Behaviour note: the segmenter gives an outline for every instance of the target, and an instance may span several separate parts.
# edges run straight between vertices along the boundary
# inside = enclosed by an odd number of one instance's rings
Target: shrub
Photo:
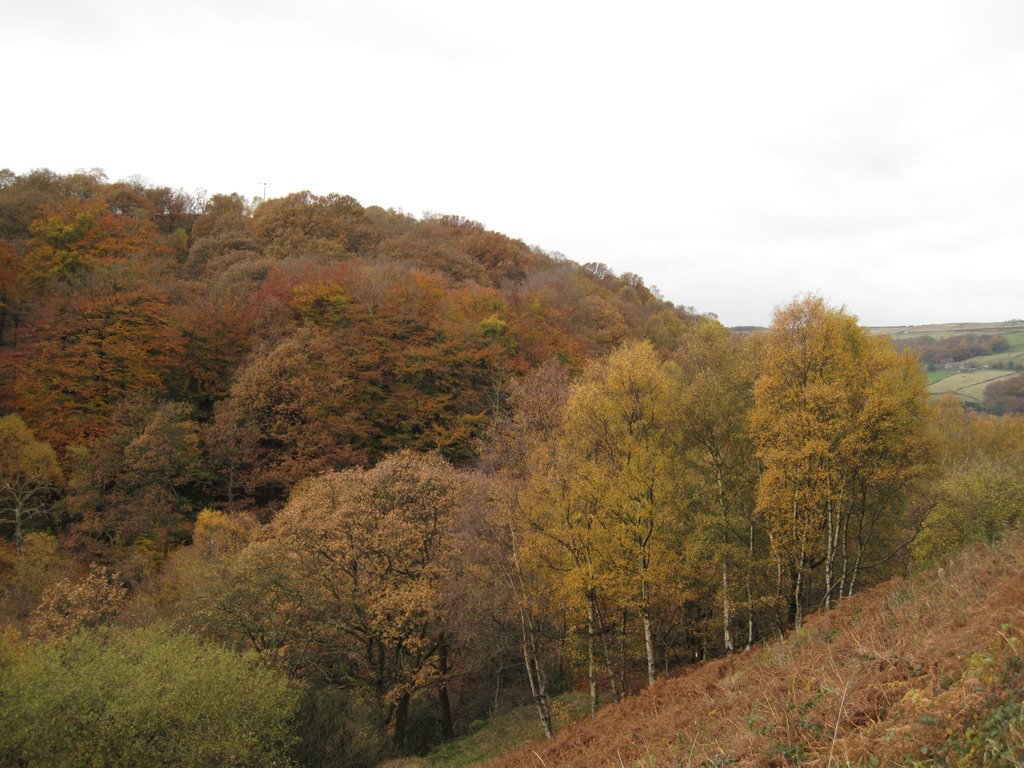
[[[256,658],[205,643],[193,637],[159,628],[117,632],[110,630],[85,631],[54,644],[36,645],[23,654],[9,655],[0,679],[0,764],[30,767],[147,766],[259,768],[294,765],[289,755],[294,742],[290,726],[297,706],[297,694],[285,680],[256,664]]]

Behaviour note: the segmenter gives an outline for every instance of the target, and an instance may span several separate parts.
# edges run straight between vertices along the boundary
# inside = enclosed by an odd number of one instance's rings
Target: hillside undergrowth
[[[1024,676],[1021,657],[1024,617],[1024,536],[1017,532],[1001,545],[973,548],[944,567],[907,579],[896,579],[847,600],[831,611],[817,615],[785,640],[697,666],[557,735],[549,743],[535,744],[509,755],[494,766],[637,766],[880,766],[899,765],[1014,766],[1024,764]]]

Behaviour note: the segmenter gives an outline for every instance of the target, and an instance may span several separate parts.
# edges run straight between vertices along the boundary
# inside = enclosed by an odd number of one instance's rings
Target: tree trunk
[[[734,648],[733,642],[730,630],[731,614],[730,603],[728,593],[729,586],[728,581],[728,570],[727,563],[723,561],[722,568],[722,591],[723,629],[723,639],[726,652],[732,652]]]
[[[538,659],[539,654],[532,619],[527,614],[525,599],[526,590],[519,558],[519,553],[514,524],[510,516],[508,524],[514,573],[512,584],[513,590],[519,600],[522,638],[522,650],[530,689],[546,738],[552,738],[553,732],[550,705],[544,673]]]
[[[621,697],[614,665],[608,643],[608,632],[599,605],[595,602],[595,609],[598,625],[598,631],[601,641],[602,655],[609,680],[609,684],[613,699],[617,702],[621,701]]]
[[[834,541],[835,535],[838,528],[833,518],[834,505],[830,497],[826,504],[826,544],[825,567],[824,573],[825,585],[824,606],[826,611],[831,608],[834,571],[834,560],[835,556]],[[827,482],[828,489],[831,494],[831,483]]]
[[[786,596],[783,589],[784,577],[784,569],[782,555],[776,544],[775,538],[769,528],[768,533],[771,549],[775,557],[776,569],[776,586],[775,603],[773,607],[776,620],[776,626],[780,639],[784,638],[786,629],[790,627],[793,618],[791,610],[784,618],[782,611],[783,606],[789,604],[789,600]]]
[[[802,570],[799,567],[791,569],[791,590],[789,608],[789,624],[791,628],[799,629],[802,623]]]
[[[23,530],[21,508],[20,503],[16,501],[13,511],[14,515],[13,519],[14,525],[14,533],[15,551],[16,555],[19,554],[22,546],[23,538]]]
[[[531,624],[527,620],[525,610],[520,608],[522,635],[522,650],[531,692],[546,738],[551,738],[553,734],[552,722],[547,691],[543,673],[537,660],[537,651]]]
[[[749,548],[747,568],[745,576],[745,581],[747,604],[747,639],[746,648],[749,649],[753,646],[754,630],[754,616],[751,577],[753,568],[754,556],[754,523],[751,519],[749,530]]]
[[[862,509],[857,521],[857,533],[855,541],[857,550],[853,567],[851,572],[847,589],[847,595],[852,597],[862,561],[864,542],[864,515],[863,504],[867,502],[862,501]]]
[[[404,692],[398,700],[394,716],[394,744],[400,750],[404,749],[406,741],[408,714],[410,699],[410,693]]]
[[[590,706],[592,715],[596,714],[599,704],[597,682],[595,651],[596,595],[592,588],[587,590],[588,612],[587,626],[588,668],[588,675],[590,694]]]
[[[627,624],[628,610],[623,608],[621,614],[621,621],[619,637],[619,643],[620,665],[619,671],[620,679],[620,688],[623,697],[628,696],[626,676],[626,652]]]
[[[644,594],[644,603],[641,609],[641,618],[642,618],[646,652],[647,657],[648,679],[649,684],[653,684],[656,678],[656,661],[654,651],[653,635],[646,592],[647,588],[645,583],[643,588]]]
[[[454,737],[453,721],[450,700],[447,687],[448,661],[448,650],[446,638],[442,638],[438,650],[438,669],[440,677],[440,682],[438,692],[438,701],[442,739],[447,741]]]
[[[716,472],[718,499],[722,525],[722,600],[723,624],[723,642],[727,652],[733,651],[734,647],[730,629],[731,619],[731,608],[729,598],[728,565],[728,529],[727,506],[721,465],[716,462]]]
[[[863,551],[862,547],[858,545],[858,549],[853,569],[850,577],[847,595],[853,595],[855,586],[858,576],[862,561],[862,557]]]

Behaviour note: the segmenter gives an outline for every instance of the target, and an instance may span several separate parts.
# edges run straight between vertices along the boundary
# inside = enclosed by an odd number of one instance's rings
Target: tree
[[[597,642],[601,642],[613,694],[618,697],[622,675],[615,674],[607,643],[602,601],[611,600],[614,607],[637,611],[641,622],[648,680],[653,682],[656,674],[653,607],[678,569],[672,538],[677,527],[673,512],[673,448],[669,382],[663,365],[648,342],[626,343],[606,358],[594,363],[570,389],[559,434],[550,444],[537,447],[530,460],[532,478],[528,492],[532,555],[549,567],[569,608],[585,622],[592,707],[597,707]]]
[[[295,334],[251,362],[239,372],[228,403],[220,408],[218,416],[231,433],[248,436],[238,444],[248,446],[254,451],[250,457],[225,458],[237,468],[248,467],[249,471],[243,474],[232,472],[231,480],[238,479],[249,492],[264,500],[281,498],[299,481],[316,473],[365,463],[370,458],[364,446],[370,429],[365,410],[360,408],[365,394],[358,390],[358,383],[344,375],[343,350],[338,348],[327,334],[314,329]]]
[[[0,239],[0,348],[7,342],[7,328],[9,323],[14,327],[14,342],[17,343],[17,331],[21,314],[21,301],[24,290],[22,270],[22,259],[8,243]]]
[[[453,524],[465,497],[454,469],[441,456],[403,451],[385,458],[365,475],[365,483],[358,498],[363,509],[373,520],[373,538],[370,543],[371,586],[370,615],[380,631],[382,640],[401,654],[389,698],[394,702],[395,743],[404,748],[411,698],[423,692],[436,692],[444,737],[451,738],[453,733],[448,687],[454,650],[451,646],[450,612],[457,608],[448,598],[455,548]]]
[[[70,479],[65,505],[76,519],[72,529],[80,544],[101,542],[123,547],[147,542],[154,548],[153,559],[165,558],[172,542],[187,539],[191,520],[209,476],[202,461],[199,430],[190,407],[182,403],[156,402],[144,398],[123,401],[114,412],[109,433],[85,446],[77,446],[69,451]]]
[[[128,187],[114,185],[107,188],[103,194],[87,199],[68,197],[42,207],[40,215],[30,226],[31,237],[25,259],[25,268],[33,280],[41,281],[53,278],[66,281],[97,266],[125,260],[131,256],[142,252],[155,253],[163,250],[153,223],[150,203],[136,191]]]
[[[189,273],[200,276],[223,274],[232,264],[259,259],[263,249],[252,231],[251,208],[244,197],[236,193],[230,195],[216,194],[203,202],[202,214],[197,217],[190,232],[191,242],[185,266]]]
[[[253,229],[257,235],[267,241],[267,254],[280,258],[290,256],[316,256],[336,259],[345,258],[357,253],[378,239],[372,223],[366,216],[363,208],[353,197],[334,194],[319,196],[303,191],[263,202],[253,213]]]
[[[71,559],[61,553],[58,539],[50,533],[32,532],[25,535],[20,549],[12,559],[5,563],[0,594],[0,616],[17,627],[22,627],[39,603],[42,595],[51,585],[68,575],[73,565]]]
[[[203,441],[210,468],[221,481],[220,497],[226,501],[229,508],[233,508],[240,491],[247,479],[253,477],[253,465],[259,455],[260,425],[248,417],[239,399],[229,398],[215,403],[213,411],[213,420],[204,425]]]
[[[205,621],[208,626],[232,631],[297,675],[318,683],[349,690],[376,700],[376,728],[390,728],[396,747],[405,748],[412,701],[433,693],[442,723],[452,721],[447,691],[454,655],[448,623],[452,605],[447,584],[453,555],[452,523],[463,496],[453,467],[436,455],[401,452],[381,460],[373,469],[326,473],[300,483],[266,530],[235,559],[236,577],[216,588]]]
[[[709,585],[717,580],[723,648],[731,652],[736,645],[734,618],[741,603],[746,611],[746,646],[754,642],[755,593],[763,533],[754,513],[759,468],[749,425],[756,372],[757,339],[733,334],[715,321],[702,321],[681,339],[672,370],[679,450],[683,460],[680,490],[688,515],[685,538],[692,570],[699,572],[717,569],[717,576],[705,575]]]
[[[915,562],[923,566],[933,565],[946,556],[973,542],[994,542],[1019,520],[1024,507],[1024,417],[1017,415],[996,417],[966,409],[957,397],[950,395],[939,400],[934,407],[930,425],[938,448],[939,463],[929,494],[930,504],[919,536],[914,540],[913,551]]]
[[[201,191],[191,194],[182,189],[173,190],[168,187],[145,188],[144,184],[140,190],[153,208],[153,219],[159,230],[166,235],[172,235],[180,231],[190,238],[194,224],[203,211],[206,203],[205,192]]]
[[[251,210],[245,198],[235,192],[231,194],[215,194],[206,201],[202,209],[202,213],[194,223],[192,234],[195,238],[229,235],[248,235],[251,231]]]
[[[26,527],[35,521],[54,516],[52,502],[63,481],[62,472],[53,449],[49,444],[35,439],[32,433],[19,416],[13,414],[0,418],[0,523],[12,525],[16,548],[20,549]]]
[[[132,600],[122,613],[119,624],[130,626],[148,626],[166,624],[230,643],[237,642],[237,635],[213,626],[205,620],[215,613],[207,608],[234,579],[251,579],[251,574],[242,574],[234,566],[235,557],[249,543],[256,522],[246,515],[228,515],[217,510],[205,509],[199,512],[192,534],[191,545],[178,547],[170,552],[158,571],[152,574],[133,589]]]
[[[250,287],[233,283],[225,286],[206,286],[187,291],[182,302],[172,308],[171,323],[180,334],[184,343],[180,367],[182,384],[177,396],[190,400],[204,415],[209,414],[215,403],[227,396],[234,376],[250,350],[255,338],[253,326],[254,312]]]
[[[590,499],[598,513],[600,532],[608,537],[602,557],[632,583],[626,590],[642,621],[649,683],[653,683],[656,675],[652,613],[654,593],[662,587],[672,568],[673,549],[669,541],[673,527],[673,450],[670,387],[663,365],[648,342],[626,343],[604,360],[592,366],[570,392],[566,406],[565,447],[577,452],[580,493]]]
[[[257,435],[254,453],[242,463],[251,467],[239,485],[262,500],[277,501],[297,482],[315,472],[371,464],[387,452],[403,449],[436,450],[453,461],[465,462],[475,457],[474,439],[483,431],[488,414],[501,403],[500,382],[516,367],[516,340],[502,316],[505,308],[497,291],[475,287],[452,288],[440,276],[385,266],[349,262],[324,266],[308,260],[291,260],[271,270],[258,295],[267,345],[238,372],[229,397],[235,427]]]
[[[984,390],[983,401],[986,409],[998,414],[1019,413],[1024,413],[1024,373],[1000,379],[988,385]]]
[[[44,205],[59,206],[61,200],[67,198],[85,200],[99,195],[107,182],[106,174],[98,168],[62,176],[45,169],[37,169],[19,176],[4,176],[5,183],[0,188],[0,237],[20,246],[29,236],[29,231],[33,221],[37,219]]]
[[[868,337],[849,313],[828,307],[821,297],[809,296],[777,310],[765,340],[762,373],[756,384],[752,426],[764,471],[758,489],[758,512],[764,516],[781,573],[786,571],[790,579],[789,622],[798,627],[810,595],[809,579],[823,565],[822,603],[827,609],[834,600],[852,592],[864,570],[885,562],[912,539],[899,540],[900,512],[910,486],[927,464],[929,450],[924,434],[927,394],[923,376],[913,355],[896,353],[884,337]],[[864,560],[870,548],[875,550],[875,562]]]
[[[564,406],[569,384],[569,371],[555,360],[549,360],[510,386],[506,412],[502,412],[491,422],[485,435],[481,463],[485,474],[478,491],[487,498],[466,526],[475,536],[477,543],[470,571],[480,579],[480,589],[495,598],[491,607],[501,614],[503,609],[511,612],[530,692],[545,734],[549,739],[553,734],[549,677],[545,656],[550,650],[544,640],[559,636],[556,628],[561,611],[551,609],[556,602],[539,563],[526,552],[531,523],[528,494],[531,458],[546,444],[556,439],[562,423]]]

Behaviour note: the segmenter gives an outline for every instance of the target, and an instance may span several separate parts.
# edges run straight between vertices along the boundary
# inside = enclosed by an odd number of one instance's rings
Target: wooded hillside
[[[161,710],[145,695],[119,705],[105,692],[125,667],[171,691],[176,684],[153,673],[166,658],[207,658],[226,692],[269,674],[268,696],[252,706],[282,713],[218,753],[218,761],[258,766],[267,754],[282,765],[369,766],[388,756],[420,752],[511,706],[529,702],[543,731],[553,733],[555,694],[584,688],[593,713],[693,664],[777,638],[887,578],[933,564],[969,542],[997,540],[1024,510],[1024,418],[967,412],[954,398],[930,403],[920,362],[815,295],[781,306],[765,332],[740,334],[665,301],[637,276],[568,261],[456,216],[413,217],[336,195],[301,193],[253,204],[237,195],[204,195],[106,179],[99,171],[64,176],[38,171],[0,175],[0,522],[6,541],[0,559],[0,617],[7,628],[0,661],[13,671],[0,701],[36,696],[47,669],[68,669],[67,694],[40,697],[37,719],[55,718],[81,701],[95,719],[124,715],[166,740],[190,713]],[[0,752],[16,765],[62,764],[77,736],[38,741],[22,730],[0,740]],[[74,759],[107,762],[107,743]],[[206,715],[214,722],[236,718],[227,703]]]

